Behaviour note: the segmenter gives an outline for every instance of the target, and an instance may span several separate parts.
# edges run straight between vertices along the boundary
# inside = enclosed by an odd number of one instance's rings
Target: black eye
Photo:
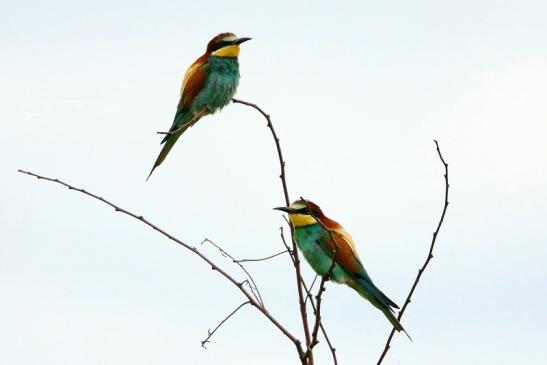
[[[307,215],[311,215],[310,210],[306,207],[302,207],[304,208],[299,209],[297,213],[300,214]]]
[[[222,40],[213,45],[212,51],[215,51],[221,48],[231,44],[231,42],[230,41]]]

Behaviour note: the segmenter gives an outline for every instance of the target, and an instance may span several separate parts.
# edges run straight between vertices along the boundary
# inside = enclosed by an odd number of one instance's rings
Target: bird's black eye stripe
[[[302,207],[304,208],[298,209],[296,213],[298,214],[311,215],[311,214],[308,208],[306,207]]]
[[[213,51],[217,50],[228,45],[230,45],[234,43],[231,41],[222,40],[214,44],[212,50]]]

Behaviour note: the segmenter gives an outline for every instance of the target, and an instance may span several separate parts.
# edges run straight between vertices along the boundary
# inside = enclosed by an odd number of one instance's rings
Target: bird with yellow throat
[[[287,213],[294,231],[294,240],[306,260],[317,274],[322,276],[328,273],[331,279],[336,283],[345,284],[353,289],[361,296],[382,312],[397,331],[402,331],[406,332],[394,313],[393,308],[400,308],[385,295],[373,282],[366,270],[357,252],[355,244],[350,234],[337,222],[327,217],[318,205],[308,200],[297,200],[288,207],[273,208]]]
[[[180,93],[180,98],[172,125],[169,131],[162,140],[163,147],[152,168],[147,180],[155,169],[162,163],[182,133],[197,122],[203,116],[214,113],[227,105],[235,94],[240,79],[238,58],[241,44],[251,39],[246,37],[240,38],[228,32],[217,35],[208,43],[205,53],[200,57],[189,67],[184,76]]]

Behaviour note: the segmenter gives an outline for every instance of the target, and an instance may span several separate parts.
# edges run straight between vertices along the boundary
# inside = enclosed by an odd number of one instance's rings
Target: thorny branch
[[[58,179],[41,176],[34,173],[21,170],[17,170],[21,173],[35,177],[40,180],[50,181],[64,186],[71,190],[79,192],[103,203],[111,207],[116,211],[129,216],[141,222],[190,251],[199,257],[210,266],[212,270],[216,271],[220,274],[240,290],[250,303],[253,306],[258,310],[276,327],[294,344],[300,358],[302,365],[307,365],[304,356],[305,353],[302,347],[301,341],[291,333],[278,321],[270,314],[268,310],[255,299],[253,295],[243,288],[244,282],[239,282],[229,274],[222,269],[196,248],[182,241],[149,221],[142,216],[131,212],[95,194],[80,188],[75,187]]]
[[[280,176],[283,188],[286,207],[290,205],[290,201],[289,197],[285,171],[285,162],[283,157],[279,139],[272,123],[270,115],[265,112],[256,104],[234,98],[231,100],[235,103],[246,105],[253,108],[263,115],[267,122],[267,126],[270,130],[276,146],[281,171]],[[306,346],[309,347],[311,340],[309,326],[304,298],[303,288],[302,284],[303,280],[301,275],[300,262],[298,251],[296,247],[296,243],[293,236],[292,239],[292,249],[291,254],[294,259],[294,264],[299,301],[300,312],[305,336]],[[308,357],[307,365],[314,365],[313,354]]]
[[[213,331],[208,330],[208,336],[202,341],[201,342],[201,346],[206,349],[207,349],[206,344],[210,343],[210,339],[217,330],[231,317],[240,309],[244,306],[251,303],[249,302],[251,301],[246,301],[241,304],[226,317],[217,325]]]
[[[448,197],[449,188],[448,171],[448,165],[445,161],[441,153],[438,142],[439,141],[435,140],[434,141],[438,155],[443,165],[444,169],[445,190],[444,193],[444,203],[441,216],[437,225],[436,229],[433,233],[432,239],[427,257],[423,265],[419,270],[415,280],[401,309],[398,314],[398,320],[400,321],[407,307],[411,303],[411,298],[423,273],[427,267],[430,261],[433,257],[433,250],[441,227],[449,204]],[[376,365],[380,365],[385,357],[391,346],[390,345],[395,332],[395,328],[393,328],[390,333],[383,351]]]

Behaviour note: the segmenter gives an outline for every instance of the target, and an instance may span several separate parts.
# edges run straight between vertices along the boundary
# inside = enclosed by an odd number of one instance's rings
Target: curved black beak
[[[241,37],[243,38],[239,38],[233,41],[234,44],[239,45],[247,41],[252,39],[253,38],[245,37]]]
[[[276,207],[272,209],[282,211],[288,213],[289,213],[289,214],[294,212],[294,210],[292,208],[288,207]]]

